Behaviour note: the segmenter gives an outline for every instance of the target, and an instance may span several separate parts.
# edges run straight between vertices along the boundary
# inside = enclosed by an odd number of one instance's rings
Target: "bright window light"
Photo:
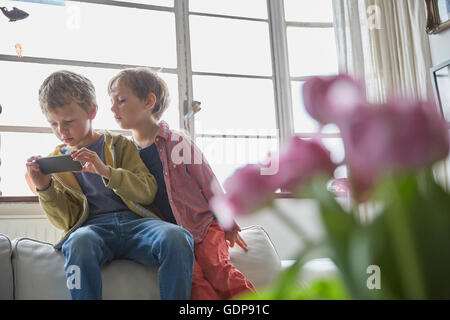
[[[218,14],[225,15],[235,16],[256,18],[267,19],[267,5],[266,0],[229,0],[225,1],[221,0],[189,0],[189,10],[192,12],[197,12]]]
[[[315,1],[307,0],[284,0],[285,15],[286,21],[307,22],[333,22],[332,0],[313,0]]]
[[[336,74],[338,71],[337,55],[334,28],[310,28],[288,27],[287,32],[290,72],[292,76],[304,76]]]
[[[74,2],[67,2],[66,6],[54,6],[31,3],[20,3],[20,7],[31,15],[18,23],[9,23],[7,19],[0,19],[0,27],[2,39],[0,43],[0,54],[16,55],[15,47],[16,43],[20,43],[23,49],[23,55],[26,56],[113,63],[169,67],[173,68],[177,66],[175,24],[174,14],[170,12],[163,12],[122,7]]]
[[[150,5],[162,6],[169,7],[173,7],[174,5],[174,0],[119,0],[122,2],[134,3]]]
[[[212,130],[220,134],[232,133],[238,130],[244,130],[249,129],[267,135],[269,131],[276,130],[273,88],[272,80],[260,79],[232,78],[207,76],[193,76],[194,95],[195,99],[200,101],[202,109],[196,116],[196,133],[211,133]]]
[[[52,73],[59,70],[69,70],[83,75],[91,80],[95,86],[98,106],[98,113],[93,123],[95,128],[121,129],[112,116],[110,98],[107,92],[107,86],[111,78],[119,72],[119,70],[113,69],[92,68],[84,67],[51,65],[32,63],[23,63],[0,61],[0,68],[3,72],[0,75],[0,87],[9,89],[1,92],[0,99],[0,103],[3,109],[0,119],[0,125],[23,126],[38,126],[49,127],[47,120],[41,111],[38,100],[38,90],[45,78]],[[161,78],[168,84],[171,100],[170,105],[163,117],[172,127],[179,128],[178,111],[178,85],[177,76],[172,74],[160,74]]]
[[[27,184],[25,179],[26,169],[26,162],[29,157],[40,155],[44,157],[51,153],[57,145],[62,143],[52,134],[28,133],[17,133],[3,132],[1,135],[1,142],[0,155],[1,159],[0,174],[1,178],[0,187],[3,196],[29,196],[33,195]]]
[[[190,31],[192,58],[192,67],[194,71],[241,74],[260,75],[270,76],[272,72],[269,31],[268,24],[264,22],[247,21],[231,19],[191,16],[190,19]]]

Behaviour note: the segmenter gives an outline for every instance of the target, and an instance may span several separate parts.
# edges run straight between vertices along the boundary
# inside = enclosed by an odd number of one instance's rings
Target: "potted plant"
[[[344,74],[335,76],[310,78],[302,87],[306,111],[322,125],[333,123],[339,127],[345,150],[345,164],[348,170],[348,180],[340,181],[340,191],[347,191],[351,201],[350,207],[341,206],[328,186],[338,165],[331,160],[330,153],[318,139],[304,140],[294,136],[277,154],[261,164],[250,164],[237,170],[224,184],[225,193],[218,193],[211,202],[211,208],[225,229],[228,225],[229,217],[252,213],[263,206],[271,206],[288,227],[293,229],[305,245],[295,264],[283,272],[276,283],[255,295],[244,298],[274,299],[450,299],[450,194],[434,179],[432,166],[447,157],[449,150],[448,128],[430,99],[426,101],[391,96],[386,103],[372,104],[366,100],[362,83]],[[273,204],[273,192],[279,188],[290,191],[297,197],[312,197],[317,200],[326,236],[321,242],[311,241],[301,229]],[[321,279],[305,287],[299,286],[295,280],[310,254],[319,251],[333,261],[340,273],[340,278]],[[367,222],[359,218],[359,208],[366,203],[376,203],[378,210],[374,218]],[[279,161],[279,170],[273,175],[260,174],[270,161]]]

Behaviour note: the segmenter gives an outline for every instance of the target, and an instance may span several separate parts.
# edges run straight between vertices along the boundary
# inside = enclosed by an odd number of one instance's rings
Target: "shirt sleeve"
[[[40,205],[46,214],[49,220],[55,227],[66,231],[73,227],[82,215],[85,209],[85,205],[82,200],[75,198],[68,190],[64,191],[61,189],[55,187],[54,182],[52,177],[50,185],[47,189],[41,191],[37,191]]]
[[[203,153],[193,141],[188,136],[184,135],[183,137],[184,143],[187,143],[191,152],[190,163],[186,163],[186,169],[188,173],[194,180],[200,188],[204,196],[209,203],[212,198],[217,194],[223,194],[224,192],[222,187],[220,183],[216,177],[211,167]],[[240,228],[234,219],[234,224],[231,230],[236,231],[240,231]]]

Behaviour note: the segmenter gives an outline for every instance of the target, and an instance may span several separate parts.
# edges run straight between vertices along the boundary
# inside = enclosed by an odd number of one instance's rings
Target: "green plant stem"
[[[361,217],[361,209],[360,204],[356,202],[352,202],[351,208],[351,212],[356,220],[360,225],[362,220]]]
[[[405,215],[408,215],[408,207],[403,205],[401,192],[396,184],[394,182],[392,192],[396,194],[394,199],[401,205],[397,206],[394,206],[395,214],[387,214],[388,221],[388,225],[391,229],[391,233],[394,239],[394,249],[397,253],[399,265],[402,266],[401,273],[404,287],[412,299],[425,299],[425,290],[420,271],[420,263],[416,251],[414,238],[411,232],[412,227],[409,220]]]
[[[273,299],[278,300],[286,299],[288,294],[289,288],[294,285],[298,277],[300,270],[304,263],[304,259],[306,255],[312,251],[316,246],[309,246],[299,252],[296,257],[294,264],[284,271],[279,277],[274,287]]]

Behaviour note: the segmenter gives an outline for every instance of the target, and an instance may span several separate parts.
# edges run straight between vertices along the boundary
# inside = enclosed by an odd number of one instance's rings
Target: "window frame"
[[[318,133],[302,132],[296,133],[294,129],[291,89],[291,81],[305,81],[308,77],[294,77],[290,75],[287,36],[287,27],[309,27],[326,28],[333,27],[335,23],[303,22],[285,21],[284,0],[266,0],[268,19],[189,11],[189,0],[174,0],[174,7],[167,7],[118,1],[96,0],[65,0],[68,1],[158,11],[173,12],[175,17],[177,64],[177,68],[164,68],[149,66],[163,73],[178,74],[178,93],[179,121],[180,129],[186,132],[195,142],[196,137],[223,138],[230,138],[237,137],[237,135],[205,134],[195,132],[195,115],[189,118],[185,118],[194,100],[193,91],[193,75],[207,76],[232,77],[255,79],[272,79],[274,90],[274,100],[277,136],[266,135],[245,135],[241,137],[252,138],[276,138],[279,147],[293,134],[306,138],[310,138]],[[190,16],[202,16],[216,18],[234,19],[268,23],[269,29],[270,49],[272,61],[272,76],[265,76],[192,71],[189,20]],[[96,62],[38,57],[29,57],[25,56],[20,58],[14,55],[8,55],[0,54],[0,61],[47,64],[52,64],[112,69],[120,69],[139,66],[135,65]],[[0,125],[0,132],[12,132],[51,133],[51,129],[47,127]],[[22,196],[0,196],[0,202],[5,202],[37,201],[37,197]],[[339,134],[319,134],[320,137],[340,137]],[[110,130],[129,136],[130,132],[126,130]],[[290,198],[289,193],[281,192],[279,196],[283,198]]]

